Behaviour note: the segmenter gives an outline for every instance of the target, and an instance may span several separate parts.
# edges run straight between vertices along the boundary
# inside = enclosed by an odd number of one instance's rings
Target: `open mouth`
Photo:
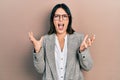
[[[58,28],[59,30],[63,30],[64,26],[64,24],[58,24]]]

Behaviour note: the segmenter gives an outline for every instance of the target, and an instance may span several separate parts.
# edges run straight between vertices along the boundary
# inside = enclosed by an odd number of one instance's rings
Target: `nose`
[[[63,19],[61,15],[59,18],[59,21],[62,21]]]

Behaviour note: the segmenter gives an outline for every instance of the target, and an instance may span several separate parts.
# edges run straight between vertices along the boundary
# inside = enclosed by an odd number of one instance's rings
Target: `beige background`
[[[32,59],[32,51],[33,47],[28,38],[28,33],[29,31],[33,31],[35,35],[36,38],[39,39],[41,35],[46,34],[49,29],[49,17],[51,10],[54,6],[55,4],[64,2],[68,5],[72,13],[73,17],[73,27],[77,32],[81,32],[85,34],[87,33],[91,34],[92,33],[96,34],[96,40],[91,48],[90,47],[92,57],[94,61],[94,65],[91,71],[87,72],[84,72],[86,80],[120,80],[120,37],[119,33],[120,29],[120,0],[0,0],[0,80],[41,80],[41,77],[35,70]]]

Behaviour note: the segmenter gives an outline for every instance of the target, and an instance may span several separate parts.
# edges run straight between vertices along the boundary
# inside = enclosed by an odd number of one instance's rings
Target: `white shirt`
[[[65,71],[66,67],[65,69],[67,57],[67,34],[64,39],[65,39],[64,43],[64,47],[62,52],[59,44],[58,38],[56,35],[55,40],[55,59],[57,72],[58,78],[58,80],[64,80]]]

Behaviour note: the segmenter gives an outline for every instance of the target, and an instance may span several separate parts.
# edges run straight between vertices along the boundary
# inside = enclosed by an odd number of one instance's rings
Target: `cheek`
[[[66,21],[65,24],[66,28],[68,25],[69,21]]]
[[[59,24],[55,21],[53,22],[55,27],[57,27],[57,24]]]

